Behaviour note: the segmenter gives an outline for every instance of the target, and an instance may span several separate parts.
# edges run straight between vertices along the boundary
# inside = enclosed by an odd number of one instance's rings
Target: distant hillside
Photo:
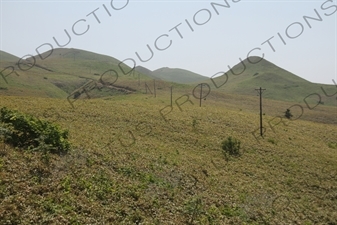
[[[185,83],[183,84],[200,82],[207,80],[208,78],[203,76],[184,69],[172,68],[165,67],[156,70],[152,72],[152,75],[159,79],[160,79],[171,82],[180,83]]]
[[[139,78],[143,81],[151,80],[153,79],[141,73],[135,74],[124,75],[119,66],[120,61],[112,57],[77,49],[54,49],[52,52],[50,51],[41,54],[43,61],[39,56],[35,56],[36,62],[30,70],[29,68],[34,61],[29,57],[26,61],[26,66],[23,61],[21,67],[27,69],[26,71],[20,70],[15,64],[16,62],[11,63],[1,60],[0,63],[0,68],[4,68],[8,66],[14,66],[17,74],[13,73],[6,77],[7,83],[0,76],[0,95],[6,95],[37,96],[42,97],[65,98],[71,93],[80,88],[86,83],[90,81],[97,84],[100,88],[90,93],[90,97],[99,97],[123,94],[129,93],[139,89],[141,90]],[[124,72],[128,72],[132,69],[126,65],[121,65]],[[102,86],[100,80],[102,74],[104,74],[103,80],[108,85]],[[145,89],[144,84],[141,88]],[[118,72],[117,76],[114,71]]]
[[[141,66],[137,66],[135,69],[136,72],[144,74],[154,79],[158,79],[158,77],[154,76],[152,71],[146,68]]]
[[[309,95],[316,92],[321,94],[323,104],[336,105],[336,99],[326,97],[321,88],[322,87],[330,96],[337,91],[336,87],[333,85],[323,85],[310,82],[266,60],[259,57],[251,57],[248,59],[252,62],[256,62],[262,60],[258,63],[252,64],[246,58],[243,62],[246,68],[240,63],[233,67],[232,70],[227,70],[228,80],[226,84],[216,90],[227,93],[250,95],[257,95],[256,88],[262,87],[267,90],[263,94],[264,98],[286,101],[303,102],[303,99]],[[222,76],[215,79],[214,80],[218,87],[225,82],[227,76]],[[308,98],[308,102],[312,101],[316,101],[318,97],[313,96]],[[233,75],[232,71],[236,74],[240,75]]]
[[[58,48],[56,49],[51,50],[53,51],[48,51],[41,54],[42,59],[44,57],[46,61],[50,60],[59,59],[67,59],[75,61],[78,60],[88,60],[93,61],[108,62],[118,64],[120,61],[110,56],[100,54],[87,51],[78,49],[68,48]],[[40,57],[35,55],[36,59],[40,59]]]
[[[190,84],[199,82],[207,80],[208,78],[198,74],[192,72],[187,70],[181,69],[176,68],[176,69],[166,67],[158,69],[154,71],[152,71],[146,68],[141,66],[138,66],[134,69],[138,72],[145,74],[154,79],[177,83],[182,84]]]
[[[0,49],[0,61],[5,61],[12,62],[12,61],[14,62],[19,60],[20,58],[13,55],[4,51],[1,51]]]
[[[250,63],[247,58],[244,62],[245,70],[241,63],[233,67],[233,72],[241,75],[233,75],[231,71],[227,71],[228,79],[227,83],[221,86],[227,76],[222,76],[214,79],[214,81],[219,88],[215,88],[213,84],[209,78],[183,69],[163,68],[153,71],[141,66],[137,66],[134,72],[127,75],[124,75],[119,66],[120,61],[112,57],[78,49],[64,49],[54,49],[50,56],[50,51],[46,52],[41,55],[44,60],[37,56],[35,65],[30,69],[29,63],[33,63],[32,59],[26,59],[27,65],[21,64],[21,67],[27,67],[25,71],[20,70],[16,64],[19,58],[5,52],[1,51],[0,68],[5,68],[12,65],[16,70],[12,74],[4,78],[0,75],[0,95],[12,95],[48,97],[57,98],[65,98],[70,94],[81,87],[88,82],[91,81],[101,87],[90,93],[91,98],[117,95],[138,92],[156,95],[155,88],[164,92],[171,86],[170,82],[174,82],[175,91],[188,92],[194,87],[196,83],[205,82],[209,83],[212,87],[212,92],[221,92],[235,94],[257,96],[255,89],[261,87],[266,89],[262,97],[276,100],[296,102],[303,102],[304,98],[313,93],[319,93],[322,97],[321,104],[332,105],[336,105],[336,100],[332,97],[326,97],[321,88],[329,95],[333,95],[337,91],[335,85],[323,85],[312,83],[264,59],[257,57],[251,57],[249,60],[253,62],[261,61],[255,64]],[[319,100],[317,96],[312,96],[307,100],[314,103]],[[131,71],[130,67],[126,65],[122,65],[122,69],[126,72]],[[103,87],[100,79],[102,74],[104,74],[103,80],[108,84]],[[3,73],[10,73],[9,69]],[[114,71],[118,72],[118,79],[117,76]],[[156,79],[155,84],[152,79]]]

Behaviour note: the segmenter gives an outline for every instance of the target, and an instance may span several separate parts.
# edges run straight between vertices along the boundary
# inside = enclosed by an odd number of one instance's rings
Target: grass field
[[[158,90],[156,99],[153,95],[140,93],[112,96],[96,99],[80,99],[74,102],[74,108],[64,99],[1,96],[0,106],[18,110],[56,123],[69,131],[73,149],[66,155],[48,155],[48,161],[42,153],[10,148],[7,144],[0,143],[0,224],[337,224],[337,125],[335,107],[320,105],[311,111],[306,108],[300,119],[277,124],[276,116],[282,116],[284,111],[293,103],[264,99],[264,125],[267,129],[263,139],[256,140],[251,132],[258,128],[258,96],[251,97],[212,92],[200,108],[197,100],[192,97],[193,105],[189,102],[177,107],[175,100],[184,94],[191,94],[188,88],[174,89],[172,113],[164,112],[165,118],[159,112],[170,103],[169,89],[165,86]],[[241,157],[225,158],[220,143],[230,136],[241,141]],[[179,104],[185,101],[180,99]]]

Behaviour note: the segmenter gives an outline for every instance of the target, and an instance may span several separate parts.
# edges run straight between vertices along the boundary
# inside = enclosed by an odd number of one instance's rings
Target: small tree
[[[285,113],[285,117],[289,119],[292,117],[293,117],[293,116],[290,111],[290,109],[287,109]]]

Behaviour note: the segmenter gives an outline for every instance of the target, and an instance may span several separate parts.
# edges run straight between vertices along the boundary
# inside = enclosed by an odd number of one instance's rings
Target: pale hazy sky
[[[265,56],[266,59],[312,82],[333,84],[332,79],[337,80],[337,0],[319,0],[307,1],[271,0],[265,1],[243,0],[228,0],[229,8],[225,7],[226,1],[222,0],[204,1],[187,0],[181,1],[140,1],[136,0],[90,1],[55,1],[1,0],[1,14],[0,49],[20,57],[29,54],[36,55],[36,48],[46,43],[52,44],[53,48],[58,47],[53,37],[62,45],[69,41],[64,29],[68,30],[71,40],[64,48],[77,48],[111,56],[121,60],[132,58],[138,64],[153,70],[163,67],[182,68],[207,76],[211,76],[221,71],[227,71],[229,66],[233,66],[239,62],[239,58],[245,59],[250,51],[255,48],[260,48],[253,51],[251,55]],[[42,52],[50,49],[47,44],[38,49]],[[149,60],[151,54],[146,45],[153,50],[153,57]],[[148,62],[141,62],[137,56],[136,51],[143,60]],[[305,19],[304,15],[315,19]]]

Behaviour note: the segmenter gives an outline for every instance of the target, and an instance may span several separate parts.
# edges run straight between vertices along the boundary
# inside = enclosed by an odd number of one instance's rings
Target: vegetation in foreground
[[[257,142],[251,133],[258,125],[258,115],[254,112],[226,107],[222,104],[208,101],[202,108],[187,103],[182,106],[182,113],[175,105],[172,112],[163,119],[159,112],[165,99],[152,98],[147,95],[131,95],[126,98],[122,96],[91,100],[77,100],[75,110],[64,100],[15,97],[1,97],[1,105],[57,124],[69,131],[69,139],[73,149],[64,155],[51,154],[49,160],[44,160],[43,152],[16,149],[5,143],[0,143],[0,220],[2,224],[337,224],[337,172],[336,125],[297,120],[285,125],[281,123],[272,131],[266,132],[264,138]],[[232,157],[228,161],[224,158],[221,142],[231,135],[240,141],[240,157]],[[267,113],[263,121],[272,119]]]
[[[10,110],[5,107],[0,109],[0,135],[2,136],[4,143],[8,144],[14,147],[26,148],[31,149],[36,149],[44,147],[49,151],[53,153],[61,153],[69,151],[70,147],[68,140],[68,131],[62,131],[58,126],[51,123],[51,122],[38,119],[31,115],[26,115],[17,111]]]

